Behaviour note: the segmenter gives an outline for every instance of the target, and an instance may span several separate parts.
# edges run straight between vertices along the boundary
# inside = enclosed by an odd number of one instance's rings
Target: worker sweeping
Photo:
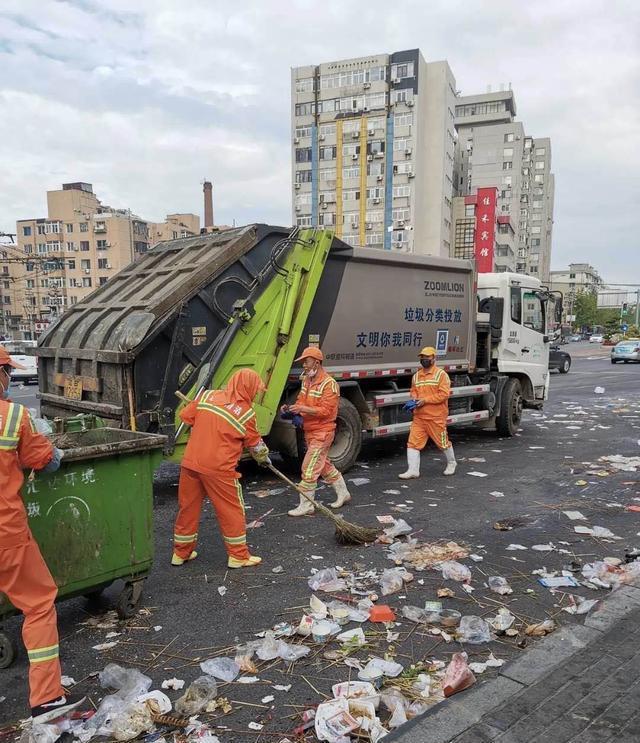
[[[25,367],[13,361],[6,350],[0,346],[0,590],[24,616],[22,635],[29,659],[29,698],[33,722],[42,723],[58,718],[80,705],[85,698],[71,698],[65,695],[62,685],[56,612],[54,603],[57,593],[57,587],[30,531],[26,510],[20,492],[24,479],[22,469],[57,471],[63,453],[54,447],[44,435],[37,433],[27,409],[6,399],[13,367],[21,370]]]
[[[451,384],[448,374],[435,364],[436,352],[434,347],[425,347],[420,351],[419,358],[421,367],[413,376],[411,390],[411,400],[403,406],[414,413],[407,445],[408,469],[398,476],[402,479],[418,478],[420,473],[420,452],[431,439],[440,450],[444,451],[447,463],[443,475],[454,475],[457,465],[453,449],[447,434],[448,401],[450,394]]]
[[[322,365],[324,357],[322,351],[316,347],[307,347],[296,361],[302,361],[303,371],[301,389],[294,405],[281,407],[281,412],[285,415],[289,413],[301,416],[305,442],[307,447],[302,466],[302,476],[299,486],[313,501],[319,476],[334,488],[336,495],[336,500],[328,505],[335,509],[339,508],[349,501],[351,497],[343,477],[329,459],[329,450],[334,440],[340,393],[337,383],[324,369]],[[300,495],[299,505],[288,512],[291,517],[303,516],[314,513],[313,504]]]
[[[261,563],[261,558],[250,554],[247,546],[245,510],[239,472],[236,468],[244,448],[248,447],[255,460],[261,464],[270,464],[269,451],[257,430],[255,413],[251,406],[258,392],[266,391],[258,373],[249,369],[241,369],[233,374],[224,390],[206,390],[180,412],[181,420],[192,428],[182,462],[179,484],[179,510],[174,531],[174,549],[171,563],[176,567],[197,556],[196,547],[201,510],[205,497],[209,498],[215,511],[228,557],[228,568],[250,567]]]

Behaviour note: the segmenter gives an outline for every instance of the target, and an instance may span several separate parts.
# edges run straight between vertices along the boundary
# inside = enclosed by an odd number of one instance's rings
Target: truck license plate
[[[73,400],[81,400],[83,389],[82,379],[78,377],[67,377],[64,384],[64,397]]]

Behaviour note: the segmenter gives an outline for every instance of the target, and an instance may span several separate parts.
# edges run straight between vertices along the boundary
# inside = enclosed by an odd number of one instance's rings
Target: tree
[[[576,295],[573,314],[576,316],[576,325],[581,328],[586,326],[591,327],[597,323],[597,295],[581,291]]]

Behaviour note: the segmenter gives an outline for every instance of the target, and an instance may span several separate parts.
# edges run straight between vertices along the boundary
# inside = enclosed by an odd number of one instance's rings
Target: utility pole
[[[636,290],[636,296],[635,319],[635,323],[636,327],[638,327],[640,323],[640,288]]]

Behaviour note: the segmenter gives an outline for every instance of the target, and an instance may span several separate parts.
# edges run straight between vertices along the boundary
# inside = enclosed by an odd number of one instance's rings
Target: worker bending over
[[[171,564],[177,566],[197,557],[196,546],[202,505],[205,497],[209,498],[215,511],[228,556],[228,568],[253,567],[261,562],[261,558],[250,554],[246,542],[246,524],[244,503],[239,473],[236,468],[244,448],[248,447],[255,460],[261,464],[270,464],[269,451],[257,430],[255,413],[251,406],[258,392],[266,391],[258,373],[249,369],[241,369],[233,374],[224,390],[206,390],[180,412],[181,420],[192,428],[181,466],[178,497],[179,509],[174,531],[174,549]]]
[[[56,610],[54,604],[57,594],[57,587],[29,528],[27,515],[20,492],[24,479],[22,469],[55,471],[59,468],[62,452],[54,447],[44,435],[37,433],[27,409],[6,399],[12,368],[25,368],[11,359],[6,349],[0,346],[0,590],[24,616],[22,635],[29,659],[29,680],[31,713],[34,722],[43,723],[58,718],[81,704],[85,698],[70,698],[65,696],[61,681]]]
[[[433,347],[425,347],[420,351],[419,358],[421,367],[413,376],[411,390],[411,399],[404,407],[414,412],[407,447],[408,469],[398,476],[402,479],[418,478],[420,473],[420,452],[431,439],[439,449],[445,452],[447,464],[443,475],[454,475],[457,466],[453,448],[447,436],[448,399],[450,395],[451,385],[448,374],[435,364],[436,352]]]
[[[305,442],[307,447],[302,466],[302,477],[299,487],[313,501],[317,482],[319,477],[332,486],[336,493],[336,500],[329,505],[336,509],[350,501],[351,497],[343,477],[329,459],[329,450],[334,440],[340,393],[338,383],[322,368],[323,352],[318,347],[307,347],[296,361],[302,361],[303,371],[301,388],[294,405],[282,407],[281,412],[298,414],[302,417]],[[302,516],[314,513],[314,505],[301,495],[299,505],[288,512],[290,516]]]

